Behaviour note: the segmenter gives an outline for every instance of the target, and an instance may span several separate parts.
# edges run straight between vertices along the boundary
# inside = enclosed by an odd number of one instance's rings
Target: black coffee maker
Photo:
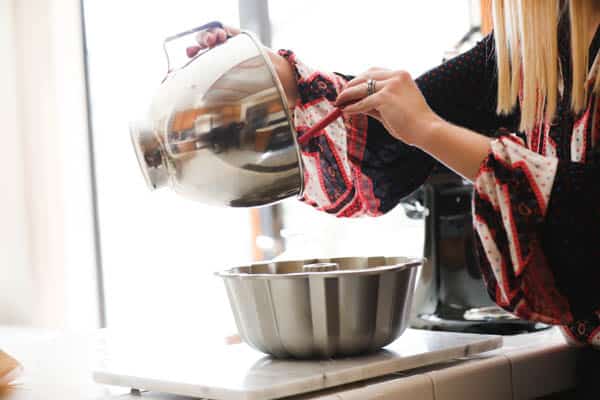
[[[424,255],[427,259],[421,270],[415,296],[415,304],[412,321],[412,327],[437,330],[483,333],[513,334],[544,329],[547,325],[519,319],[495,305],[490,298],[484,286],[475,251],[474,232],[472,221],[472,201],[473,185],[439,164],[437,165],[427,182],[417,191],[401,202],[409,218],[425,219],[425,236]]]

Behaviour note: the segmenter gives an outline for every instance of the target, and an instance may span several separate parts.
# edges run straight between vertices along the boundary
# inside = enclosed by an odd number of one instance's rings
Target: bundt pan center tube
[[[239,333],[243,340],[254,348],[278,358],[327,358],[356,355],[375,351],[389,344],[403,333],[409,322],[417,271],[423,260],[403,257],[347,257],[343,258],[294,260],[262,263],[236,267],[217,273],[224,280],[231,307]]]

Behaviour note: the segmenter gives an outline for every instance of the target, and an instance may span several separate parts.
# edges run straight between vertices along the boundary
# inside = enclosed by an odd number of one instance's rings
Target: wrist
[[[468,129],[457,126],[440,118],[426,122],[427,128],[422,129],[422,135],[420,135],[418,144],[415,145],[462,176],[471,181],[475,180],[480,170],[483,161],[488,155],[490,151],[491,139]]]
[[[426,152],[437,142],[439,137],[448,127],[449,123],[436,115],[435,114],[432,118],[424,120],[423,123],[422,128],[418,130],[420,134],[416,136],[413,146],[417,147]]]

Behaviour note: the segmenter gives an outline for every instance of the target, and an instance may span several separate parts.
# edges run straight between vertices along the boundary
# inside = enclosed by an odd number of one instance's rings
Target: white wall
[[[44,327],[77,328],[96,326],[98,317],[90,190],[83,61],[79,0],[0,0],[0,27],[1,77],[0,110],[3,127],[0,132],[5,154],[0,160],[0,180],[6,188],[0,197],[0,306],[0,323],[26,323]]]
[[[49,4],[43,1],[17,0],[15,4],[15,17],[17,56],[17,90],[19,97],[18,115],[20,126],[20,135],[24,141],[25,183],[26,206],[29,214],[31,267],[34,277],[36,304],[32,311],[35,323],[44,325],[63,324],[63,318],[58,311],[65,307],[63,271],[62,220],[63,209],[60,173],[60,143],[56,131],[58,109],[54,95],[56,90],[55,83],[49,78],[53,75],[51,24],[49,16]]]
[[[30,311],[33,303],[32,279],[30,265],[28,234],[28,217],[25,202],[24,168],[23,155],[23,142],[17,115],[17,92],[15,50],[14,0],[0,0],[0,61],[0,115],[2,126],[0,133],[0,140],[3,150],[0,159],[0,323],[27,323],[31,321]]]
[[[98,325],[98,302],[96,269],[94,247],[91,180],[88,137],[84,63],[80,0],[53,0],[50,12],[52,23],[51,35],[52,37],[55,90],[54,95],[59,108],[56,130],[61,139],[60,175],[63,181],[62,188],[62,198],[63,212],[62,216],[64,248],[63,258],[65,290],[64,326],[71,328],[85,328]]]

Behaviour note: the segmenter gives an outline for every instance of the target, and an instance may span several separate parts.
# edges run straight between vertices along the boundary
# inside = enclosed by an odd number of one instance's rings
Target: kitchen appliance
[[[100,383],[131,388],[133,393],[139,394],[146,390],[199,398],[225,400],[267,400],[322,390],[378,377],[382,380],[398,378],[394,373],[405,371],[471,356],[498,348],[502,345],[502,338],[494,335],[480,335],[408,329],[401,337],[381,350],[367,355],[321,360],[283,360],[267,356],[245,344],[226,345],[222,342],[206,341],[196,332],[169,331],[168,335],[161,335],[156,332],[126,332],[104,331],[102,339],[96,347],[99,352],[99,362],[94,368],[94,380]],[[156,397],[150,393],[149,398]]]
[[[429,329],[481,333],[514,334],[548,328],[545,324],[521,320],[497,306],[491,299],[484,286],[475,253],[474,231],[472,221],[472,185],[441,165],[437,165],[427,182],[416,192],[404,200],[404,206],[408,216],[414,218],[423,218],[425,223],[425,243],[424,254],[426,261],[421,269],[415,297],[415,306],[411,326]]]
[[[130,126],[132,140],[141,169],[148,185],[152,189],[169,186],[180,195],[211,205],[246,207],[267,205],[289,197],[301,196],[303,188],[302,165],[285,93],[271,63],[262,46],[252,33],[245,31],[216,47],[197,54],[188,48],[188,54],[196,54],[180,68],[172,70],[167,44],[207,29],[223,26],[217,22],[213,22],[168,38],[164,46],[167,57],[168,73],[154,96],[148,114]],[[341,110],[335,109],[307,132],[318,131],[340,117]],[[177,54],[186,54],[181,48]]]
[[[279,261],[232,268],[217,274],[224,280],[239,334],[246,343],[255,348],[276,357],[319,358],[354,355],[374,351],[390,343],[403,333],[409,321],[417,271],[423,260],[400,257],[347,257],[334,259]]]

